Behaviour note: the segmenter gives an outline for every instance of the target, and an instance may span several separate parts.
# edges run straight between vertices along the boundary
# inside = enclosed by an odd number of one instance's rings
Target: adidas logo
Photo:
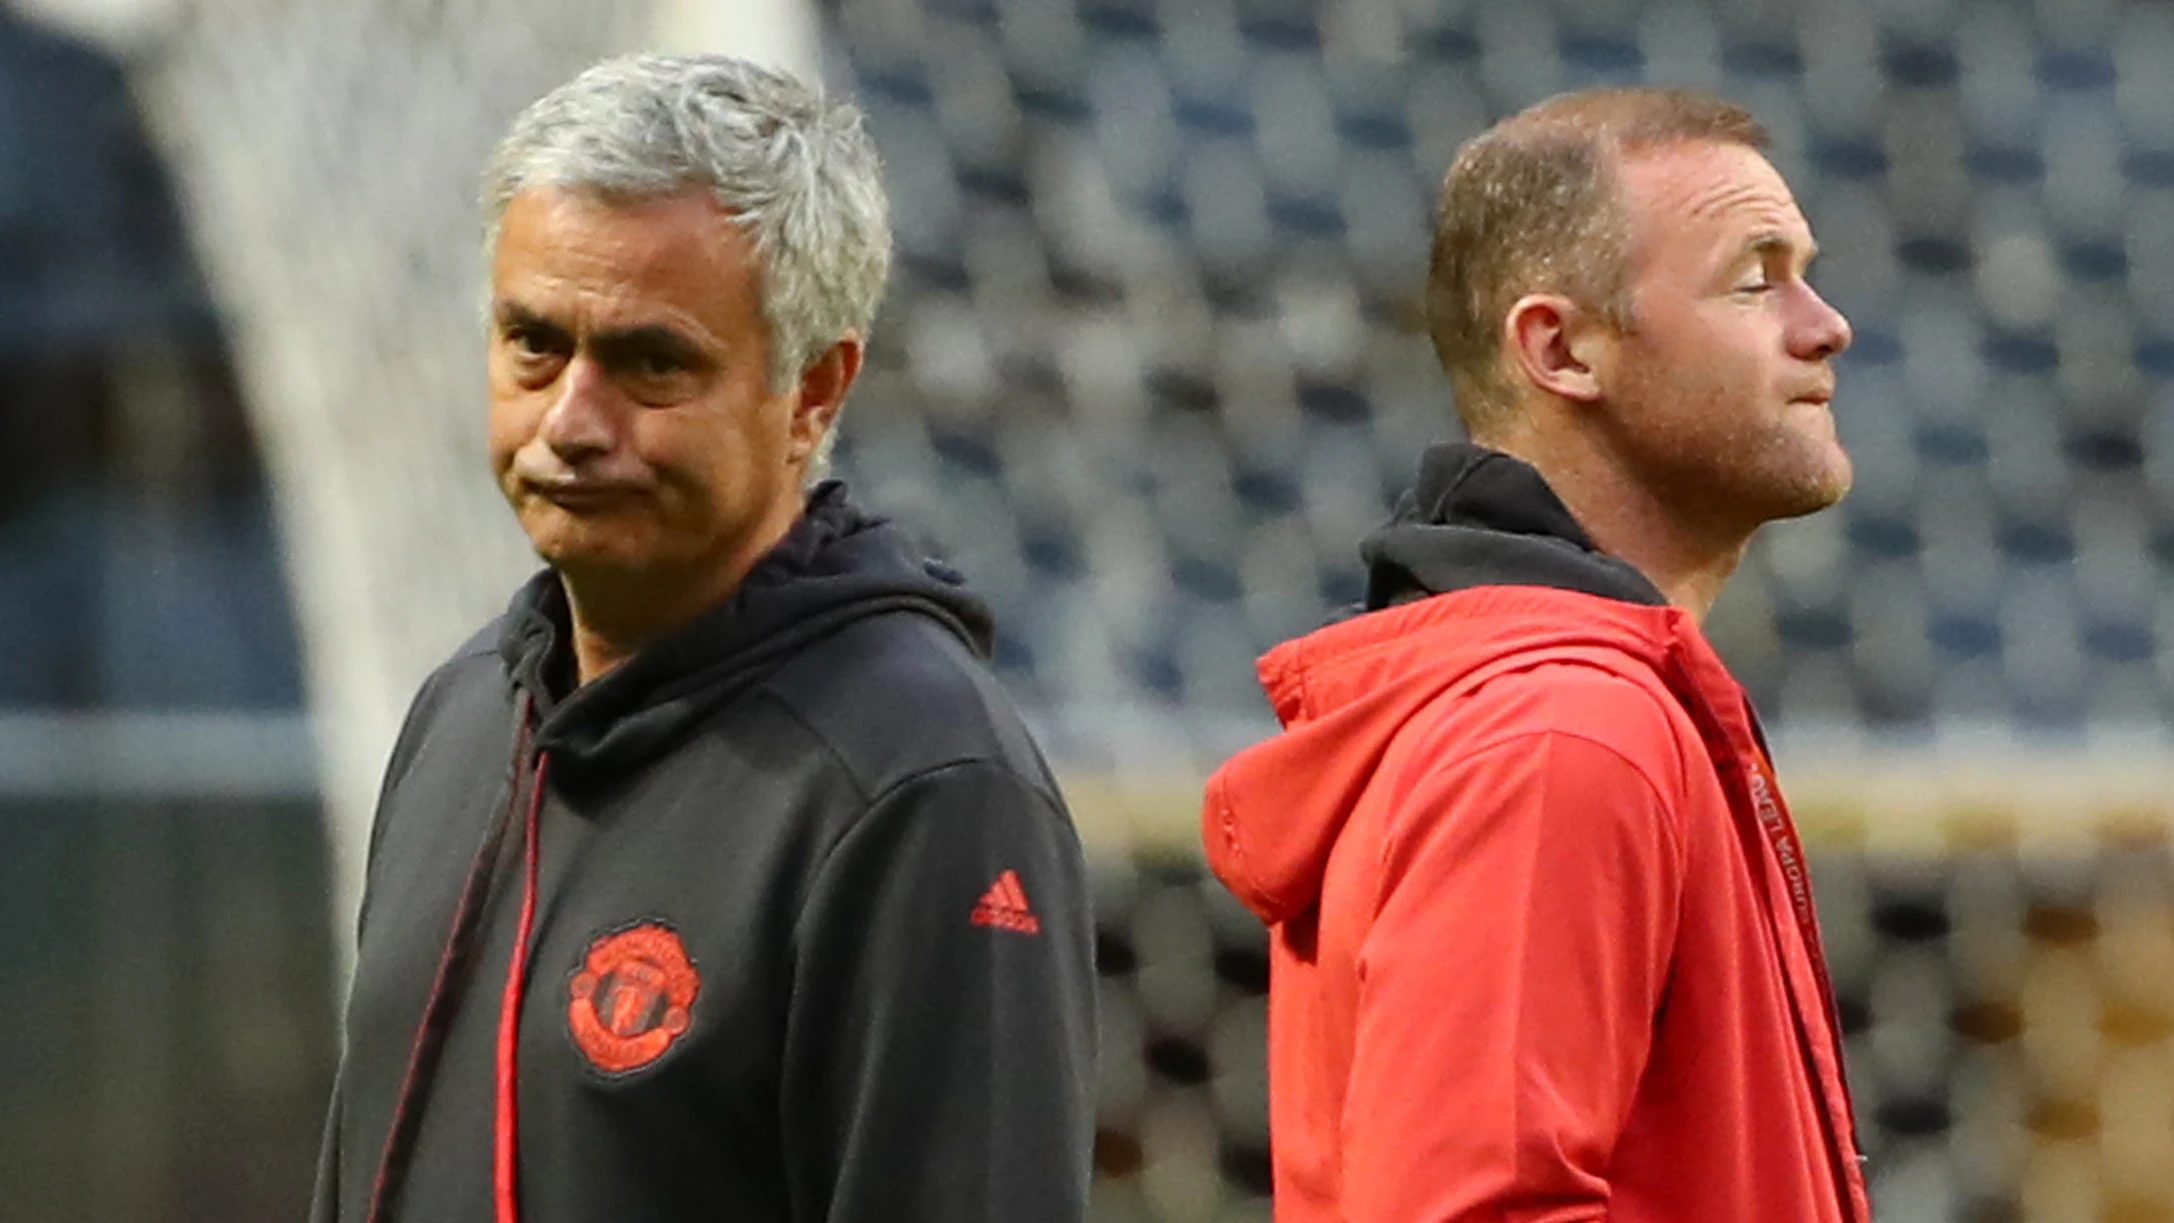
[[[1040,933],[1040,922],[1032,912],[1016,871],[1007,868],[981,898],[973,910],[971,920],[974,925],[1004,929],[1030,935]]]

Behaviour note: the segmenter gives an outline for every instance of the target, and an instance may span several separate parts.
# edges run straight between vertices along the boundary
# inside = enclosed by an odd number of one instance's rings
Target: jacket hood
[[[1465,442],[1432,446],[1424,453],[1418,485],[1400,499],[1391,522],[1362,541],[1361,554],[1367,566],[1367,610],[1376,610],[1418,598],[1481,586],[1522,585],[1574,591],[1634,603],[1662,606],[1667,600],[1644,575],[1627,563],[1600,551],[1536,468],[1514,457]]]
[[[687,625],[647,645],[611,673],[565,696],[555,677],[571,674],[571,630],[566,594],[555,572],[546,569],[519,590],[501,624],[497,649],[516,688],[530,697],[541,715],[533,746],[551,754],[554,781],[579,786],[627,774],[673,746],[712,711],[758,682],[805,645],[868,617],[896,614],[927,615],[986,658],[994,626],[985,605],[966,591],[960,574],[917,550],[898,526],[858,510],[839,481],[826,481],[811,492],[806,509],[782,541],[759,561],[731,596]]]
[[[1260,659],[1259,676],[1285,733],[1238,753],[1210,778],[1205,798],[1202,832],[1211,868],[1240,901],[1270,925],[1301,915],[1316,903],[1330,852],[1399,730],[1425,705],[1461,685],[1528,663],[1535,654],[1580,656],[1620,668],[1626,655],[1657,665],[1694,623],[1630,565],[1600,552],[1537,471],[1515,458],[1462,443],[1429,448],[1417,489],[1402,500],[1395,518],[1361,545],[1368,567],[1368,612],[1279,646]]]

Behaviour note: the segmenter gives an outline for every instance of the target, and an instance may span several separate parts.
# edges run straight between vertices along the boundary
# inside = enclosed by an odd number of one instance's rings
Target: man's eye
[[[548,347],[542,335],[533,329],[525,328],[512,328],[506,334],[506,339],[509,345],[524,355],[545,355],[548,351]]]
[[[636,367],[643,376],[662,378],[676,375],[685,369],[684,364],[676,358],[665,354],[652,353],[643,355],[637,359]]]

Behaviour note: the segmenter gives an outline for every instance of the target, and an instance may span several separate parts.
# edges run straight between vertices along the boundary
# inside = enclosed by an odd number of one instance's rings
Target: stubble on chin
[[[1835,433],[1830,408],[1819,407],[1820,421],[1817,425],[1792,420],[1779,424],[1772,446],[1770,487],[1775,499],[1766,517],[1770,520],[1805,516],[1835,506],[1847,495],[1854,482],[1854,464]]]
[[[534,551],[548,565],[563,572],[582,572],[619,567],[618,554],[625,550],[625,541],[615,538],[609,524],[564,510],[541,499],[535,499],[521,505],[517,517]]]
[[[1853,481],[1853,464],[1831,431],[1808,428],[1804,422],[1770,418],[1758,426],[1713,429],[1715,418],[1726,419],[1731,406],[1717,400],[1696,408],[1676,402],[1667,427],[1618,437],[1619,451],[1649,493],[1702,533],[1746,538],[1765,523],[1809,515],[1838,504]]]

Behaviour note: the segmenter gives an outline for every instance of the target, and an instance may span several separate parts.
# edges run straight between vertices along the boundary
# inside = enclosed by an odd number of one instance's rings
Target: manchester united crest
[[[649,1065],[664,1054],[692,1023],[692,1008],[700,988],[700,980],[677,933],[661,923],[647,922],[596,938],[569,981],[569,1026],[575,1044],[597,1069],[610,1074],[627,1073]]]

